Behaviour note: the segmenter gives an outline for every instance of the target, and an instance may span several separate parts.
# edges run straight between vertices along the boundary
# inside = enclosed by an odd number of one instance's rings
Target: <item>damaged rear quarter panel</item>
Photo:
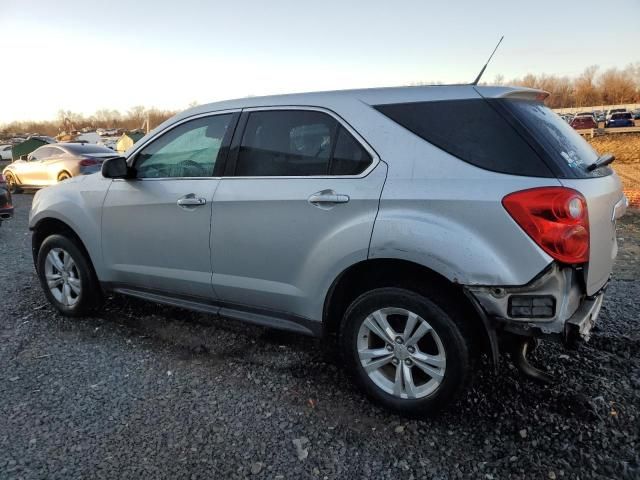
[[[370,247],[370,258],[395,258],[410,261],[427,267],[441,274],[453,282],[465,285],[524,285],[542,271],[553,260],[536,245],[508,214],[500,202],[504,196],[515,191],[547,185],[555,180],[509,176],[486,171],[491,175],[480,174],[480,178],[388,178],[383,192]]]

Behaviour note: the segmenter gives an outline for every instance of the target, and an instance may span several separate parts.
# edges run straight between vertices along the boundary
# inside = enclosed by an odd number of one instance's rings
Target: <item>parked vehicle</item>
[[[640,119],[640,108],[636,109],[631,111],[634,120],[636,120]]]
[[[630,112],[624,112],[622,113],[613,113],[609,119],[607,120],[605,125],[607,128],[622,127],[632,127],[636,125]]]
[[[605,118],[605,122],[609,120],[614,113],[622,113],[627,112],[627,109],[625,108],[613,108],[615,109],[611,109],[607,110]]]
[[[606,118],[605,112],[599,110],[595,110],[593,113],[593,114],[595,118],[596,122],[604,122]]]
[[[25,188],[39,188],[57,183],[75,176],[99,172],[103,161],[116,155],[113,151],[105,147],[92,144],[74,143],[58,143],[41,146],[28,155],[24,156],[7,166],[3,172],[10,189],[15,192]]]
[[[570,124],[573,128],[578,130],[583,129],[589,129],[598,128],[598,125],[593,116],[589,115],[583,115],[574,117]]]
[[[579,117],[589,117],[595,120],[595,114],[592,112],[581,112],[575,114],[574,118]]]
[[[0,160],[12,160],[12,145],[0,145]]]
[[[0,172],[0,227],[2,224],[2,222],[10,219],[13,217],[14,209],[12,202],[12,198],[6,182],[2,174]]]
[[[501,351],[509,351],[523,373],[540,379],[545,375],[527,363],[526,353],[534,337],[571,343],[587,339],[599,312],[616,253],[615,221],[627,209],[619,178],[608,165],[614,157],[600,156],[568,125],[540,102],[546,92],[516,87],[434,86],[343,91],[242,99],[199,106],[178,115],[159,126],[123,156],[103,162],[102,174],[74,179],[36,193],[30,215],[36,270],[47,298],[63,315],[81,316],[97,308],[108,291],[311,335],[337,335],[346,366],[362,389],[385,406],[409,414],[422,414],[452,403],[468,384],[474,357],[485,350],[496,363]]]

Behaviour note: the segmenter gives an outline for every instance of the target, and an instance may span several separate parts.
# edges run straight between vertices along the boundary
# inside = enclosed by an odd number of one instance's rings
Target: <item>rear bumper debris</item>
[[[597,321],[607,284],[593,296],[586,296],[583,277],[576,269],[553,264],[528,285],[516,287],[465,286],[467,293],[475,299],[476,309],[480,308],[497,335],[506,334],[514,334],[521,337],[530,337],[560,341],[570,348],[580,342],[589,340],[591,330]]]

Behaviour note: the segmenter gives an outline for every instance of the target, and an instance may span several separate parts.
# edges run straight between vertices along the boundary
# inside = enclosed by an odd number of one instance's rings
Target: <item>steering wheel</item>
[[[185,160],[177,164],[183,171],[189,169],[195,168],[198,172],[197,171],[198,175],[184,175],[187,176],[207,176],[208,174],[204,167],[199,163],[195,161],[191,160]]]

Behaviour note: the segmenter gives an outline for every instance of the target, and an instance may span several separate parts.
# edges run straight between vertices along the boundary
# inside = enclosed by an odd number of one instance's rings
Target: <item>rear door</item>
[[[226,175],[221,181],[214,198],[212,238],[213,284],[218,297],[226,304],[244,305],[283,312],[317,320],[321,318],[324,295],[332,280],[347,266],[367,258],[369,242],[386,173],[386,166],[354,131],[330,112],[303,108],[257,109],[244,112],[234,137]]]
[[[226,113],[203,116],[182,122],[154,138],[133,154],[132,163],[137,177],[127,180],[113,180],[106,197],[102,211],[102,241],[103,259],[108,272],[109,281],[117,285],[167,293],[173,295],[211,300],[215,297],[211,285],[211,268],[210,241],[212,202],[219,180],[219,172],[223,167],[237,114]]]

